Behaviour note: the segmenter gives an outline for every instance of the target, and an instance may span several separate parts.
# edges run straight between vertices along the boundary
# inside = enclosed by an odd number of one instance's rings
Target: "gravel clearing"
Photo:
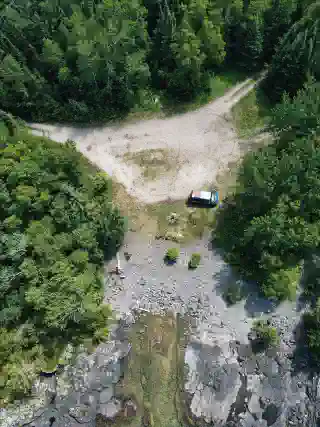
[[[289,319],[292,324],[289,328],[289,335],[300,318],[301,314],[293,302],[285,302],[276,308],[271,302],[259,297],[256,289],[252,289],[246,299],[235,305],[228,307],[222,297],[226,287],[237,280],[233,275],[230,268],[223,260],[221,256],[216,250],[212,249],[207,236],[200,240],[195,241],[181,248],[179,259],[175,265],[169,266],[164,263],[163,258],[167,248],[173,246],[172,242],[151,240],[147,241],[134,233],[128,233],[126,243],[119,254],[124,276],[123,280],[114,275],[109,276],[107,272],[117,263],[112,262],[106,266],[106,275],[105,302],[109,302],[120,317],[138,308],[154,312],[166,312],[167,309],[182,313],[187,313],[196,320],[196,334],[203,342],[210,341],[210,331],[221,340],[228,342],[232,339],[247,343],[250,329],[254,318],[262,316]],[[188,262],[193,252],[201,253],[201,262],[198,268],[194,270],[188,270]],[[126,262],[124,254],[127,250],[133,256]]]
[[[237,161],[241,155],[241,144],[237,137],[229,115],[231,108],[243,97],[255,87],[259,80],[248,79],[233,88],[224,95],[198,110],[168,118],[145,120],[133,123],[95,127],[73,127],[61,125],[29,124],[34,133],[40,135],[44,133],[52,139],[59,142],[64,142],[68,139],[74,140],[79,150],[92,161],[124,185],[128,193],[145,203],[154,203],[169,199],[173,200],[185,198],[189,194],[191,189],[214,183],[218,174],[224,170],[230,162]],[[126,161],[123,156],[145,150],[161,150],[168,150],[175,160],[175,168],[152,180],[146,180],[140,167]]]
[[[276,307],[270,302],[257,296],[257,287],[250,287],[246,299],[228,308],[222,296],[226,287],[237,280],[218,252],[211,247],[207,236],[180,247],[180,254],[177,264],[170,266],[164,264],[163,257],[168,247],[176,246],[172,242],[149,239],[137,233],[127,233],[126,241],[119,254],[123,276],[109,275],[118,261],[113,260],[105,266],[105,302],[111,304],[119,319],[130,319],[139,310],[165,314],[168,309],[194,318],[194,327],[184,356],[188,368],[185,389],[189,397],[189,407],[193,416],[222,427],[316,427],[320,419],[320,378],[303,371],[295,372],[292,362],[296,346],[294,332],[304,310],[295,303],[287,301]],[[238,139],[230,118],[230,109],[256,85],[257,81],[248,79],[231,90],[224,96],[195,111],[165,119],[152,119],[129,124],[86,128],[32,124],[33,133],[46,135],[59,142],[73,139],[82,153],[125,186],[128,193],[146,204],[185,198],[191,189],[213,184],[219,174],[225,170],[229,163],[236,162],[251,146]],[[140,158],[140,166],[127,160],[133,155],[147,150],[166,150],[175,161],[174,167],[151,180],[146,179]],[[281,341],[277,348],[256,354],[252,349],[249,338],[253,320],[262,317],[276,327]],[[71,402],[67,401],[56,413],[64,419],[61,425],[78,425],[93,426],[69,410]],[[106,414],[115,404],[109,389],[101,392],[99,408],[92,408],[92,420],[95,413]],[[201,263],[196,270],[188,270],[188,262],[193,252],[201,253]],[[79,379],[91,378],[80,370]],[[92,385],[89,380],[87,386],[91,394]],[[36,426],[45,425],[42,418]],[[66,424],[71,416],[73,424]],[[126,260],[125,252],[132,256]],[[99,348],[95,353],[100,357]]]

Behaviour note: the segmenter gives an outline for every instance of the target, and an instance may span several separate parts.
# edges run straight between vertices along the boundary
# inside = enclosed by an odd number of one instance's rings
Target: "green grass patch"
[[[122,215],[126,218],[127,222],[128,230],[133,232],[137,232],[154,235],[157,233],[158,227],[157,219],[153,216],[150,216],[149,207],[134,197],[129,194],[124,186],[113,179],[112,183],[113,199],[114,204],[119,208]]]
[[[258,87],[257,89],[253,90],[246,96],[241,99],[232,109],[232,115],[236,130],[240,138],[247,138],[252,136],[258,130],[264,128],[268,124],[271,111],[271,108],[266,98]]]
[[[168,99],[163,97],[161,101],[163,111],[166,116],[170,115],[181,114],[185,113],[189,111],[193,111],[210,102],[222,96],[230,89],[238,83],[239,83],[249,77],[245,73],[237,71],[232,71],[228,70],[226,71],[222,71],[214,75],[210,79],[210,88],[208,92],[202,92],[193,100],[189,102],[181,103],[174,101]]]
[[[149,215],[157,221],[157,230],[156,237],[177,242],[179,243],[189,241],[196,238],[201,238],[213,223],[215,210],[208,208],[191,208],[187,206],[185,200],[179,200],[181,201],[168,202],[164,202],[148,206]]]
[[[136,416],[131,419],[120,418],[116,424],[111,424],[118,427],[127,425],[131,427],[140,427],[143,419],[143,425],[158,427],[177,427],[182,425],[182,416],[183,396],[181,392],[184,378],[184,347],[187,338],[185,334],[186,324],[182,319],[171,316],[161,316],[149,314],[140,316],[130,332],[129,338],[132,346],[123,382],[117,385],[117,393],[126,398],[132,398],[137,404],[138,409]]]

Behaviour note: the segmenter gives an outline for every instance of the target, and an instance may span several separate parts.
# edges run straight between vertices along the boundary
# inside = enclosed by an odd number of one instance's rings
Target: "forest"
[[[109,307],[102,304],[103,292],[102,264],[104,259],[113,256],[122,241],[125,225],[117,209],[112,206],[111,181],[102,173],[95,170],[76,150],[72,142],[61,145],[46,139],[32,136],[23,128],[15,127],[13,134],[2,121],[1,132],[0,175],[0,255],[1,259],[0,280],[0,367],[1,373],[0,402],[20,397],[28,392],[37,372],[54,369],[61,352],[68,343],[78,344],[83,339],[91,337],[96,344],[107,336],[106,323],[111,314]]]
[[[245,277],[257,282],[265,295],[277,301],[293,297],[304,269],[304,295],[312,300],[315,309],[306,316],[307,341],[314,355],[320,359],[320,309],[316,302],[320,292],[319,276],[320,262],[320,165],[319,134],[320,109],[319,56],[319,34],[320,3],[308,0],[56,0],[6,0],[1,2],[0,35],[0,217],[1,290],[0,297],[0,356],[1,374],[0,399],[2,403],[27,393],[37,371],[46,369],[56,350],[68,343],[92,336],[97,343],[106,336],[105,324],[111,309],[102,305],[103,285],[101,270],[103,260],[114,255],[123,238],[126,223],[112,203],[111,181],[87,162],[76,150],[71,141],[62,147],[47,139],[31,136],[20,121],[55,122],[101,122],[125,116],[136,105],[147,105],[155,94],[177,103],[192,100],[198,93],[210,91],[210,81],[225,70],[240,70],[249,75],[267,69],[267,75],[259,89],[268,99],[272,108],[270,126],[276,143],[246,156],[240,171],[238,189],[218,215],[214,239],[225,249],[226,258]]]
[[[76,0],[53,0],[49,1],[27,0],[6,0],[2,2],[0,40],[0,108],[28,121],[82,122],[103,121],[125,115],[136,105],[149,105],[155,93],[178,102],[188,101],[200,93],[210,91],[210,81],[217,73],[226,68],[239,69],[249,74],[261,70],[266,64],[271,62],[280,40],[295,22],[296,26],[289,43],[294,44],[294,35],[301,30],[307,32],[312,41],[314,24],[299,20],[302,14],[296,0]],[[286,78],[279,79],[279,62],[275,61],[271,75],[280,80],[274,88],[274,99],[284,88],[291,92],[303,83],[307,65],[299,71],[299,78],[294,75],[298,71],[285,60],[286,74],[293,74],[287,88],[279,86],[286,84]],[[288,50],[289,39],[282,49]],[[283,59],[283,53],[277,49],[277,54]],[[310,59],[310,63],[315,64],[315,58]],[[310,46],[307,38],[304,43]]]

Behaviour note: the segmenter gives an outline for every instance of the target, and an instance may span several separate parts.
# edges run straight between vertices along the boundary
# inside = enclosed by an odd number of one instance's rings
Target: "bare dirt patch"
[[[127,163],[133,163],[137,165],[142,171],[142,175],[145,180],[154,180],[158,177],[160,177],[164,174],[176,171],[178,166],[178,158],[170,153],[168,149],[147,149],[136,152],[128,152],[123,155],[123,160]]]
[[[216,181],[217,176],[223,171],[230,162],[237,161],[241,156],[240,142],[232,122],[228,119],[231,109],[237,102],[254,88],[257,82],[251,79],[247,79],[233,88],[222,97],[195,111],[163,119],[155,119],[145,120],[133,123],[121,123],[107,126],[85,127],[72,127],[61,125],[31,125],[34,132],[38,134],[43,132],[53,139],[59,142],[64,142],[68,139],[75,140],[78,149],[94,163],[104,170],[117,181],[123,184],[129,194],[144,203],[152,204],[167,200],[174,200],[185,199],[192,189],[197,189]],[[172,157],[176,159],[176,168],[161,174],[166,167],[163,159],[158,172],[155,165],[150,164],[139,166],[134,161],[123,158],[127,152],[135,153],[148,152],[154,153],[160,150],[170,153]],[[152,179],[145,178],[150,172]]]

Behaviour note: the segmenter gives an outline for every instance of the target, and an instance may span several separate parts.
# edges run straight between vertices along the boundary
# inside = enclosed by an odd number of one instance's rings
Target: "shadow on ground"
[[[296,343],[296,347],[292,357],[293,374],[297,374],[301,372],[308,373],[310,374],[310,377],[320,373],[320,368],[319,363],[312,356],[308,348],[307,344],[306,333],[305,329],[304,318],[302,317],[300,321],[296,327],[294,331],[294,336]]]
[[[227,295],[229,288],[239,288],[240,297],[239,300],[244,301],[244,306],[246,313],[249,317],[256,317],[266,313],[271,313],[275,311],[277,307],[277,304],[263,297],[259,291],[257,285],[254,283],[245,282],[234,272],[230,266],[227,265],[212,276],[219,285],[216,288],[217,294],[223,298],[228,305],[233,305],[228,302]]]

